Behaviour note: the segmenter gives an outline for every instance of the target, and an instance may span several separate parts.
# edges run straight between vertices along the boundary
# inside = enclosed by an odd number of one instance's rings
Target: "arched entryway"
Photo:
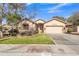
[[[39,33],[39,31],[44,32],[44,24],[43,23],[40,23],[36,24],[36,29]]]
[[[36,27],[36,29],[38,32],[39,33],[43,33],[44,31],[44,26],[45,22],[44,21],[39,19],[39,21],[38,19],[35,23]]]

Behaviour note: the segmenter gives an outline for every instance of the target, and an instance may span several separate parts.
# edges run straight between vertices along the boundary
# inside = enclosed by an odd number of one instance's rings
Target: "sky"
[[[73,12],[78,11],[79,11],[79,3],[77,4],[73,3],[75,4],[70,3],[69,5],[69,3],[65,3],[61,4],[60,2],[60,4],[56,3],[57,4],[53,3],[52,4],[48,3],[50,4],[46,3],[39,3],[41,4],[38,3],[36,4],[29,4],[29,7],[36,6],[38,10],[36,11],[38,11],[37,15],[37,19],[49,20],[54,16],[62,16],[66,18],[70,16],[70,14],[71,16]]]
[[[54,16],[62,16],[66,18],[67,18],[72,15],[73,12],[78,11],[79,11],[79,3],[27,3],[27,6],[28,10],[32,10],[32,7],[35,7],[36,9],[35,13],[36,11],[36,19],[34,20],[41,19],[47,21],[52,20],[50,19]],[[26,16],[26,9],[23,13],[24,16]],[[4,20],[3,23],[6,23],[6,20]]]

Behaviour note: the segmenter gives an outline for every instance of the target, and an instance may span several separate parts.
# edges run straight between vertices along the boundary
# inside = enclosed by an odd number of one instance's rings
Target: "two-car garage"
[[[46,24],[45,22],[45,28],[44,32],[47,33],[63,33],[63,28],[65,27],[65,23],[59,20],[55,19],[50,21],[49,20]]]
[[[63,30],[62,32],[63,28],[64,27],[46,27],[45,33],[63,33]]]

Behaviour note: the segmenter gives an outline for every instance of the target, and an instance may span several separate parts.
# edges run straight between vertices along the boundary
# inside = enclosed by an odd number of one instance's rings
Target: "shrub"
[[[18,30],[16,29],[11,29],[9,32],[10,35],[12,36],[16,36],[18,34]]]
[[[3,34],[0,30],[0,38],[4,37],[3,36]]]
[[[67,31],[67,33],[69,33],[73,32],[73,29],[72,28],[68,28]]]
[[[2,26],[0,24],[0,30],[2,30]]]

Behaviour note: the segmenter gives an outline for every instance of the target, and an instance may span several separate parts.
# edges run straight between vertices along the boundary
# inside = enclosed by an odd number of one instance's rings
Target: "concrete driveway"
[[[56,43],[57,44],[70,45],[79,45],[79,35],[66,34],[47,34],[51,37],[54,38],[54,39]]]
[[[71,52],[73,56],[74,53],[76,53],[76,55],[79,55],[79,35],[66,34],[48,34],[53,40],[54,38],[54,40],[56,44],[56,46],[58,46],[60,48],[65,51],[74,51],[72,52]],[[61,48],[62,47],[66,46],[65,47],[67,48]],[[70,54],[69,52],[67,55]],[[71,50],[68,50],[69,49]]]

